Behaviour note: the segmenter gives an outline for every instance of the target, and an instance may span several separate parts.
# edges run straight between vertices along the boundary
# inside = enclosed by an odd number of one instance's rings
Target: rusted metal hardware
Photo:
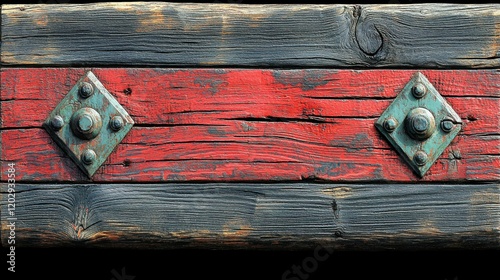
[[[461,119],[423,74],[417,72],[377,121],[375,125],[378,129],[388,140],[397,151],[420,177],[423,177],[428,170],[441,155],[445,149],[458,134],[461,129]]]
[[[44,123],[44,127],[55,141],[73,160],[88,177],[92,177],[93,175],[132,128],[134,122],[127,112],[105,88],[93,73],[89,71],[83,76],[51,113]]]

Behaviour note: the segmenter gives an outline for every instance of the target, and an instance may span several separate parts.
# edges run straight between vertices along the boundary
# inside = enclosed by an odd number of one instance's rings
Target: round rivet
[[[97,111],[89,107],[80,109],[73,114],[70,121],[72,131],[76,136],[80,138],[89,140],[94,138],[100,133],[102,126],[102,121],[101,117]]]
[[[90,97],[93,93],[94,91],[93,87],[90,83],[86,82],[83,82],[80,88],[80,92],[79,90],[80,95],[82,98],[86,98]]]
[[[64,121],[62,117],[58,115],[57,115],[53,118],[52,118],[50,123],[52,128],[55,130],[60,130],[64,125]]]
[[[384,129],[388,132],[393,132],[396,128],[398,124],[398,123],[394,118],[390,117],[385,120],[383,124]]]
[[[434,117],[430,111],[424,108],[415,108],[409,112],[405,120],[405,127],[408,134],[413,138],[417,140],[424,140],[430,137],[434,133],[435,129],[435,121]]]
[[[412,94],[413,94],[415,98],[419,99],[423,97],[427,92],[427,89],[425,85],[421,83],[416,83],[412,88]]]
[[[124,123],[122,117],[118,116],[114,116],[111,120],[110,122],[110,126],[112,130],[117,131],[119,131],[124,125]]]
[[[96,154],[92,149],[88,149],[84,151],[81,156],[81,160],[84,164],[89,165],[91,165],[96,159]]]
[[[422,166],[426,164],[428,159],[428,158],[427,154],[423,151],[417,151],[414,156],[413,159],[415,163],[419,166]]]
[[[449,132],[454,128],[454,124],[451,120],[447,119],[446,119],[441,122],[441,128],[443,131],[448,133]]]

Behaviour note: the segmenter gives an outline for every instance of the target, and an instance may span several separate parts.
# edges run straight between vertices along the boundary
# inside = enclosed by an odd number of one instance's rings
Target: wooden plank
[[[500,247],[500,189],[498,184],[454,185],[343,185],[315,184],[221,184],[127,185],[122,184],[100,185],[31,185],[19,184],[16,188],[16,241],[19,247],[56,246],[87,246],[157,248],[195,247],[200,248],[307,248],[319,243],[338,249],[359,250],[404,248],[433,249],[451,248],[472,249]],[[4,183],[2,187],[1,211],[2,215],[2,242],[5,246],[8,233],[7,189]]]
[[[456,71],[422,71],[461,116],[464,123],[463,130],[423,179],[417,177],[375,129],[374,124],[376,120],[415,72],[407,70],[375,70],[371,71],[333,70],[223,70],[195,69],[191,70],[169,69],[92,69],[96,75],[133,117],[136,125],[92,179],[96,182],[126,181],[149,182],[172,181],[223,181],[286,180],[397,181],[402,182],[484,180],[488,181],[500,179],[500,136],[499,132],[500,90],[498,70]],[[3,123],[0,138],[3,143],[1,161],[14,162],[20,167],[16,179],[26,181],[88,181],[41,127],[41,123],[81,76],[86,69],[3,69],[2,74],[2,94],[0,102]]]
[[[427,5],[251,5],[146,3],[101,3],[88,5],[2,5],[2,46],[1,61],[3,65],[87,65],[100,66],[109,65],[132,66],[249,66],[272,67],[402,67],[447,68],[452,67],[475,68],[500,66],[500,46],[499,42],[500,4],[478,5],[435,4]]]

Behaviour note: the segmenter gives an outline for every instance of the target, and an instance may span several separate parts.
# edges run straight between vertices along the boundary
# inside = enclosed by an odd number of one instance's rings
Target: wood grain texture
[[[126,109],[135,121],[136,125],[93,177],[94,182],[227,181],[279,181],[286,180],[377,181],[417,182],[434,181],[491,181],[500,179],[500,114],[500,78],[498,70],[452,71],[426,70],[422,71],[462,118],[464,128],[422,180],[418,178],[376,130],[374,123],[416,71],[405,70],[316,70],[138,69],[92,69],[98,78]],[[87,69],[61,69],[48,68],[44,69],[2,69],[1,124],[2,162],[15,162],[18,167],[17,179],[27,182],[38,181],[61,181],[84,182],[88,180],[41,127],[43,121]]]
[[[304,248],[313,247],[318,243],[338,249],[360,250],[401,248],[410,249],[428,249],[459,248],[463,249],[500,248],[500,189],[498,184],[452,185],[341,185],[319,184],[173,184],[129,185],[123,184],[101,185],[28,185],[21,184],[16,186],[17,216],[16,239],[19,247],[56,246],[85,246],[159,248],[195,247],[200,248]],[[8,236],[6,201],[6,188],[3,184],[1,204],[2,222],[2,236]],[[2,243],[7,244],[4,237]]]
[[[500,66],[500,4],[478,5],[435,4],[409,5],[251,5],[148,3],[127,3],[111,4],[102,3],[89,5],[2,5],[2,46],[1,61],[3,65],[24,65],[103,66],[108,65],[131,66],[231,66],[285,67],[362,67],[476,68]]]

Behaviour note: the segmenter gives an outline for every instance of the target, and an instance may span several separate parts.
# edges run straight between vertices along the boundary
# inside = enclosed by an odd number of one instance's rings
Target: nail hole
[[[19,10],[21,11],[25,11],[27,9],[24,7],[20,7]]]
[[[128,159],[126,159],[125,161],[124,159],[123,166],[128,167],[131,165],[131,161]]]
[[[467,118],[467,120],[471,121],[475,121],[478,119],[476,117],[472,115],[468,115]]]
[[[132,93],[132,89],[131,88],[127,88],[123,90],[124,94],[129,95],[133,94]]]

